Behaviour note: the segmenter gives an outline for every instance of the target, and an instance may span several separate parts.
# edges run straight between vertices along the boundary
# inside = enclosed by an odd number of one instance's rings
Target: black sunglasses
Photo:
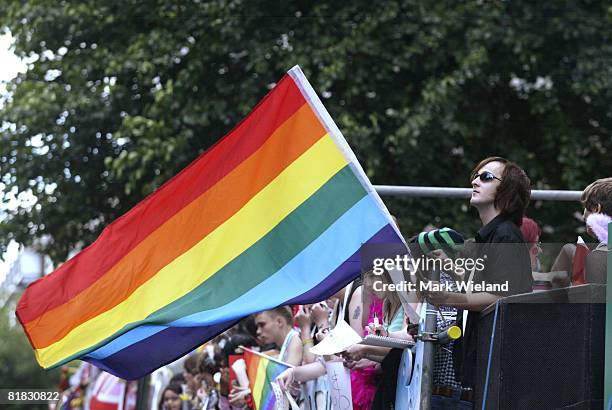
[[[489,171],[486,171],[479,174],[477,174],[474,176],[478,178],[483,182],[490,182],[496,179],[500,181],[502,181],[502,180]]]

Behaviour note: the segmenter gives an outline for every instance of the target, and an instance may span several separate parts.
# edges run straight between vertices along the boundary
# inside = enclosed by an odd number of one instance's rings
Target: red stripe
[[[254,109],[250,114],[229,133],[193,162],[165,184],[107,227],[96,241],[54,272],[36,281],[27,288],[18,304],[16,313],[21,323],[25,324],[35,319],[46,311],[65,303],[88,287],[101,277],[125,255],[172,216],[220,180],[261,146],[271,134],[305,103],[304,98],[290,76],[285,75],[276,86]]]
[[[260,148],[199,197],[183,208],[145,239],[94,283],[67,302],[43,313],[34,320],[24,325],[24,329],[34,342],[33,347],[38,349],[46,347],[62,338],[79,325],[118,305],[142,285],[175,259],[186,252],[225,222],[248,203],[252,198],[326,134],[324,128],[308,104],[304,105],[275,130]]]
[[[247,350],[244,350],[243,358],[244,358],[247,370],[247,375],[249,382],[249,387],[251,390],[251,392],[254,392],[254,385],[255,387],[258,366],[261,359],[260,357],[252,353]]]

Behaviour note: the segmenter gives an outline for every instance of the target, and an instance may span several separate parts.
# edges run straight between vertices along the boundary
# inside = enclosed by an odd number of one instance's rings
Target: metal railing
[[[420,197],[435,198],[470,198],[472,192],[471,188],[434,187],[413,186],[373,185],[379,195],[384,196]],[[559,190],[532,190],[531,195],[531,200],[571,201],[580,201],[582,191]]]
[[[416,198],[448,198],[467,199],[471,197],[472,193],[472,188],[437,187],[409,186],[373,185],[378,194],[382,196],[392,196]],[[433,381],[433,362],[434,358],[433,345],[433,341],[424,342],[423,360],[421,372],[420,401],[418,409],[423,410],[429,410],[431,405],[430,401]],[[564,201],[580,201],[582,191],[557,190],[531,190],[531,200]],[[423,331],[428,332],[434,332],[436,329],[436,323],[435,314],[429,314],[434,310],[433,306],[428,304],[427,315],[427,319]],[[405,406],[407,403],[395,404],[399,407],[401,405]]]

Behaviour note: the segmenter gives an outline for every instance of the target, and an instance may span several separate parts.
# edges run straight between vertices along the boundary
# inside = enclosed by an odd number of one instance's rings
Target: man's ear
[[[596,213],[601,213],[602,205],[598,203],[596,209]]]

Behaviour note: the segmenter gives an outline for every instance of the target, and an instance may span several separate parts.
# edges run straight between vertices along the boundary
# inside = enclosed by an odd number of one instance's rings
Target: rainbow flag
[[[292,68],[241,123],[181,172],[117,220],[109,225],[95,242],[47,276],[29,286],[19,302],[16,313],[34,349],[37,360],[45,368],[52,368],[76,359],[85,360],[110,373],[127,380],[138,378],[180,357],[248,315],[281,305],[310,303],[326,298],[355,278],[360,270],[359,247],[366,243],[403,241],[385,208],[341,134],[298,66]]]
[[[244,352],[244,359],[246,363],[249,386],[255,407],[255,410],[274,410],[276,399],[270,383],[274,381],[279,374],[291,366],[274,359],[264,354],[255,352],[249,349],[243,348]]]

